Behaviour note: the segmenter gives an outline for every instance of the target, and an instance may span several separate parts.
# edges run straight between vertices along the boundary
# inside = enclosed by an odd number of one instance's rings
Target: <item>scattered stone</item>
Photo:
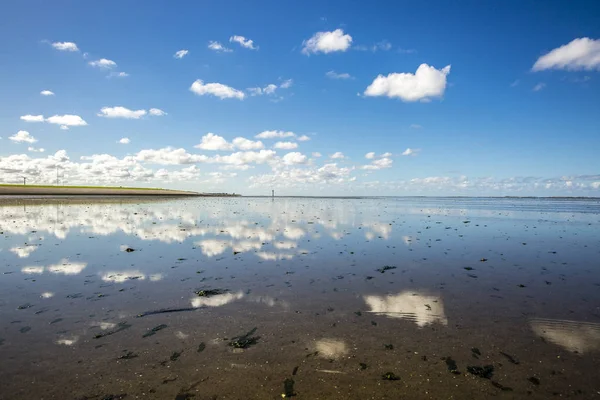
[[[245,349],[251,346],[256,344],[260,338],[259,336],[253,337],[252,335],[256,332],[257,328],[256,327],[251,330],[245,334],[237,337],[232,338],[232,339],[229,343],[229,345],[237,349]]]
[[[392,372],[387,372],[381,376],[383,380],[395,381],[400,380],[400,378]]]
[[[458,368],[455,360],[453,360],[450,356],[445,358],[445,361],[449,372],[459,375],[460,373],[458,370]]]
[[[510,362],[516,365],[520,364],[520,363],[517,359],[510,355],[504,352],[500,352],[500,354],[507,358],[509,362]]]
[[[387,266],[387,265],[381,268],[375,270],[381,273],[385,273],[386,271],[396,269],[396,267],[394,266]]]
[[[296,396],[296,394],[294,390],[294,385],[295,383],[293,379],[289,378],[287,378],[284,382],[284,392],[282,396],[283,397],[291,397]]]
[[[533,376],[527,379],[527,380],[533,384],[537,386],[540,385],[540,380],[536,377]]]
[[[479,377],[487,379],[491,379],[493,375],[494,369],[493,365],[486,365],[482,367],[476,366],[467,366],[467,371],[472,374]]]
[[[146,333],[142,336],[144,338],[155,335],[156,333],[157,332],[168,327],[167,325],[163,324],[161,324],[151,329]]]
[[[197,351],[199,353],[205,350],[206,346],[204,342],[203,342],[199,344]]]

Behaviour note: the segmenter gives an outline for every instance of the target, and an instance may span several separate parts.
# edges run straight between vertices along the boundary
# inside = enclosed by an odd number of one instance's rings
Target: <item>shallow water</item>
[[[484,399],[492,397],[545,399],[553,397],[600,398],[600,204],[599,200],[432,198],[359,198],[355,199],[283,198],[202,198],[150,201],[146,199],[0,200],[0,399],[274,399],[293,394],[300,399]],[[195,291],[221,289],[219,294],[199,296]],[[390,371],[400,380],[382,379]]]

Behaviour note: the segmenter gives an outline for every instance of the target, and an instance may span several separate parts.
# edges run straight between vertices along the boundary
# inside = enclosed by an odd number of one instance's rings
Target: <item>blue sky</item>
[[[199,2],[175,5],[171,2],[65,2],[21,1],[0,4],[0,88],[0,182],[16,182],[27,176],[30,182],[54,183],[58,167],[62,182],[165,187],[258,194],[269,193],[272,187],[282,194],[381,195],[600,195],[600,117],[600,4],[593,1],[430,2],[281,2]],[[188,50],[182,58],[174,57],[179,50]]]

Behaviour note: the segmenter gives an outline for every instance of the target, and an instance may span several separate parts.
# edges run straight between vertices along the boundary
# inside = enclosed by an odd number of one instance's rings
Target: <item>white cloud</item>
[[[152,149],[148,149],[142,150],[135,155],[135,160],[147,163],[165,165],[194,164],[192,163],[206,162],[209,158],[204,155],[194,155],[186,152],[184,148],[175,149],[171,147],[166,147],[158,150]]]
[[[55,93],[49,90],[44,90],[39,93],[43,96],[54,96],[55,94]]]
[[[286,89],[292,86],[294,80],[290,79],[286,79],[282,84],[278,86],[275,84],[269,84],[263,88],[259,87],[253,87],[247,89],[251,96],[268,95],[274,95],[278,88]]]
[[[39,148],[31,147],[32,146],[28,147],[28,151],[36,153],[41,153],[45,152],[45,149],[43,148]]]
[[[232,52],[232,50],[223,46],[222,44],[216,41],[210,41],[208,47],[210,49],[219,52]]]
[[[129,75],[128,73],[124,72],[120,72],[112,71],[112,73],[111,71],[107,77],[108,78],[116,77],[121,78],[128,77]]]
[[[254,44],[253,40],[248,39],[243,36],[234,35],[229,38],[230,43],[231,42],[235,42],[239,43],[242,47],[253,50],[258,50],[259,47],[254,45]]]
[[[21,116],[20,119],[27,122],[44,122],[44,118],[43,115],[23,115],[25,116]]]
[[[55,115],[44,120],[49,123],[61,125],[62,130],[62,126],[86,126],[87,122],[77,115],[65,114],[67,115]]]
[[[213,133],[208,133],[202,137],[201,143],[194,146],[195,148],[199,148],[205,150],[222,151],[229,150],[233,150],[233,145],[228,143],[224,138],[220,136]]]
[[[129,144],[131,142],[129,138],[125,137],[121,138],[118,142],[118,143],[123,144]]]
[[[408,148],[400,155],[405,156],[416,156],[420,151],[420,149],[414,149]]]
[[[29,143],[33,143],[37,142],[37,139],[30,135],[29,132],[21,130],[12,136],[11,135],[8,139],[15,142],[20,143],[25,142]]]
[[[167,113],[160,109],[154,108],[150,108],[149,110],[149,114],[153,116],[162,116],[167,115]]]
[[[341,51],[346,51],[351,46],[352,38],[349,34],[344,34],[343,29],[337,29],[330,32],[327,31],[323,32],[318,32],[309,39],[303,42],[303,46],[302,53],[308,55],[311,53],[326,53]]]
[[[332,159],[344,159],[345,157],[343,153],[341,152],[336,152],[329,157]]]
[[[312,155],[313,157],[318,158],[322,157],[322,154],[318,152],[313,152]]]
[[[438,70],[433,67],[426,64],[421,64],[417,69],[415,74],[409,73],[392,73],[386,76],[380,75],[368,86],[364,93],[365,96],[386,96],[390,98],[399,98],[403,101],[407,102],[420,101],[428,101],[432,98],[442,97],[445,91],[447,83],[447,76],[450,72],[450,65]]]
[[[189,51],[185,49],[183,49],[178,51],[174,54],[174,58],[179,59],[181,59],[189,53]]]
[[[369,170],[378,170],[382,169],[389,168],[392,166],[393,162],[394,161],[390,159],[385,157],[373,161],[370,165],[366,165],[362,167],[362,169]]]
[[[51,44],[53,48],[54,48],[60,51],[76,52],[79,51],[79,50],[76,44],[72,42],[55,42]]]
[[[412,124],[411,123],[410,128],[415,129],[422,129],[422,126],[418,124]]]
[[[345,80],[349,79],[353,79],[353,77],[348,73],[336,73],[335,71],[331,70],[326,73],[326,76],[331,79],[341,79]]]
[[[198,95],[212,95],[217,97],[221,99],[230,98],[235,98],[241,100],[245,98],[244,92],[220,83],[210,83],[204,84],[203,80],[197,79],[191,86],[189,90]]]
[[[283,149],[287,150],[296,149],[298,146],[298,144],[294,142],[276,142],[274,146],[275,149]]]
[[[310,137],[306,135],[303,135],[297,138],[298,141],[308,141],[312,139]]]
[[[375,152],[370,152],[365,154],[365,158],[370,159],[376,158],[375,157]]]
[[[296,137],[295,133],[288,131],[289,132],[272,130],[273,131],[264,131],[256,135],[255,138],[264,139],[285,138],[292,137]]]
[[[112,118],[137,119],[142,117],[147,114],[146,110],[141,109],[135,111],[124,107],[118,106],[113,107],[103,107],[97,115],[101,117]]]
[[[117,66],[116,62],[113,61],[108,59],[103,58],[95,61],[90,61],[89,64],[90,66],[100,68],[107,69],[111,69],[116,67]]]
[[[284,164],[288,165],[305,164],[307,160],[306,156],[299,152],[292,152],[285,154],[282,158]]]
[[[596,69],[600,70],[600,39],[595,40],[586,37],[575,39],[567,44],[552,50],[538,59],[532,68],[532,71],[540,71],[550,69],[577,70],[591,70]]]
[[[278,87],[285,89],[290,88],[293,84],[293,79],[286,79],[288,80],[284,80],[282,84]]]
[[[272,150],[261,150],[257,152],[255,151],[238,152],[228,155],[224,156],[218,155],[210,158],[208,161],[212,163],[217,163],[235,165],[242,165],[254,163],[257,164],[263,164],[270,161],[274,160],[276,156],[276,152]]]
[[[9,250],[14,253],[20,258],[28,258],[31,254],[32,253],[37,250],[37,246],[27,245],[23,247],[14,247]]]
[[[388,152],[384,153],[380,156],[383,158],[390,157],[392,156],[392,153]]]
[[[248,150],[259,150],[264,148],[264,144],[260,141],[254,141],[241,137],[236,137],[232,142],[233,145],[237,148],[241,150],[247,151]]]
[[[543,83],[539,83],[534,86],[532,90],[537,92],[538,91],[539,91],[545,88],[546,86],[546,84],[542,82]]]

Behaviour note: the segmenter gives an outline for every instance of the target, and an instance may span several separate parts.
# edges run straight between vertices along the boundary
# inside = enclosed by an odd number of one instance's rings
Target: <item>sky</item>
[[[100,2],[26,0],[0,3],[0,183],[56,184],[78,184],[153,187],[261,195],[331,195],[600,196],[600,3],[596,1],[448,1],[416,2],[306,1]]]

